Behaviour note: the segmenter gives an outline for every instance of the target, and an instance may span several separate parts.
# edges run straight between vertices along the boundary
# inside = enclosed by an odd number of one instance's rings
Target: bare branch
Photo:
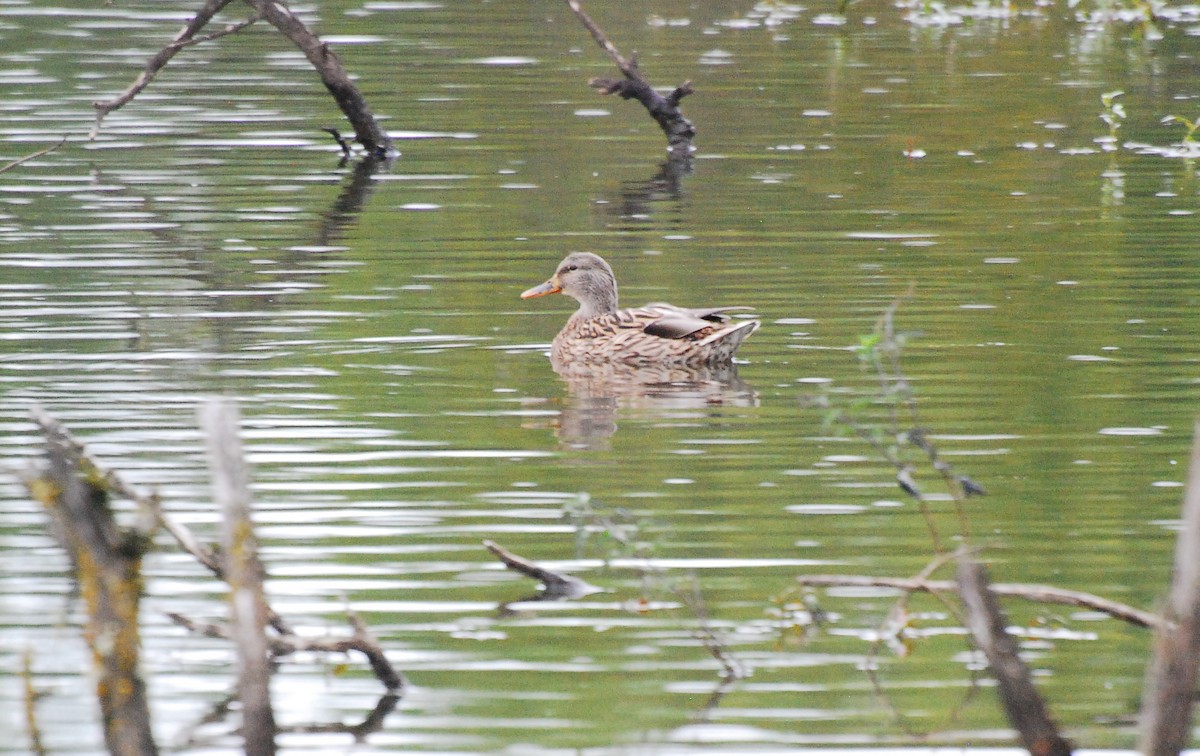
[[[302,652],[347,654],[351,651],[359,652],[366,657],[376,677],[384,684],[388,691],[401,691],[408,685],[405,677],[393,667],[377,641],[357,614],[347,608],[348,619],[354,631],[353,635],[346,637],[323,636],[309,638],[290,633],[268,638],[267,642],[271,656],[276,658]],[[230,628],[223,624],[200,622],[177,613],[166,614],[174,623],[195,634],[218,639],[231,640]]]
[[[1017,645],[1006,629],[1007,623],[994,594],[989,588],[987,570],[965,553],[960,556],[957,577],[958,590],[966,611],[966,625],[975,641],[986,657],[990,671],[998,683],[999,696],[1009,721],[1018,732],[1025,747],[1035,756],[1070,756],[1072,746],[1059,734],[1057,726],[1050,717],[1045,702],[1033,684],[1029,668],[1019,655]]]
[[[1100,612],[1114,618],[1140,627],[1157,628],[1167,624],[1159,615],[1087,593],[1034,584],[997,583],[990,586],[996,595],[1016,597],[1038,603],[1062,604]],[[957,593],[957,587],[952,580],[926,580],[918,578],[893,578],[858,575],[803,575],[796,578],[800,584],[815,587],[871,587],[890,588],[909,592],[936,593]]]
[[[88,139],[95,139],[99,131],[102,121],[108,114],[133,100],[153,79],[157,74],[174,56],[179,50],[183,49],[210,20],[233,0],[205,0],[204,5],[193,18],[189,20],[176,36],[171,43],[161,49],[148,60],[143,70],[129,87],[122,93],[113,99],[93,102],[93,106],[97,111],[97,118]]]
[[[674,160],[690,156],[692,140],[696,132],[694,126],[682,113],[679,108],[680,99],[694,91],[690,81],[679,86],[666,96],[661,95],[640,72],[636,59],[625,58],[594,21],[582,8],[577,0],[565,0],[568,6],[603,50],[607,53],[624,75],[624,79],[594,78],[588,84],[604,94],[618,94],[624,99],[636,99],[643,105],[667,137],[669,153]]]
[[[368,153],[381,157],[386,156],[392,151],[392,140],[378,123],[362,95],[345,69],[336,53],[305,25],[302,20],[279,0],[245,0],[269,23],[298,47],[320,75],[323,83],[355,130],[355,137]]]
[[[599,46],[607,52],[610,57],[626,77],[633,78],[638,78],[636,63],[626,59],[619,53],[614,45],[599,27],[581,7],[577,0],[566,0],[567,4],[592,36]]]

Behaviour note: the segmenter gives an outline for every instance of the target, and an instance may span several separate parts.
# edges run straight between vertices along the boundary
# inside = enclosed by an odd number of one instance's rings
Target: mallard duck
[[[619,362],[632,365],[677,364],[698,366],[728,363],[743,340],[761,326],[757,320],[731,321],[726,312],[752,308],[730,307],[687,309],[663,303],[652,303],[638,308],[618,309],[617,285],[612,269],[606,261],[593,253],[575,252],[566,257],[549,280],[522,293],[523,300],[560,292],[577,300],[580,306],[553,340],[551,355],[556,365],[583,362]]]

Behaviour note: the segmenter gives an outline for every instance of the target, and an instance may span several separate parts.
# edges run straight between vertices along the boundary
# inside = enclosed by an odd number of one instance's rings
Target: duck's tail
[[[757,330],[762,324],[757,320],[746,320],[737,322],[718,330],[697,343],[710,357],[710,362],[723,362],[731,360],[734,354],[744,340]]]

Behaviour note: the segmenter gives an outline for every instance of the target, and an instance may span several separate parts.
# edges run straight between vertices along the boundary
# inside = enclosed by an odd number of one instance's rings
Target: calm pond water
[[[664,173],[664,140],[637,104],[598,97],[585,83],[614,69],[563,3],[334,1],[302,6],[306,17],[335,44],[404,155],[372,175],[343,164],[321,128],[341,120],[303,58],[265,26],[183,51],[137,101],[110,116],[93,142],[91,101],[118,93],[190,13],[190,3],[0,3],[0,161],[70,138],[62,148],[0,176],[0,497],[0,724],[3,752],[27,753],[20,671],[29,652],[44,743],[51,753],[97,753],[103,748],[66,563],[16,477],[40,452],[28,409],[41,403],[132,483],[161,492],[168,511],[209,539],[217,536],[195,411],[204,398],[226,394],[241,403],[273,604],[306,633],[345,632],[344,605],[359,610],[413,686],[391,702],[360,659],[288,659],[273,682],[286,751],[344,753],[375,708],[393,709],[355,752],[564,753],[769,752],[813,746],[1012,745],[1013,738],[956,620],[934,599],[914,598],[907,657],[871,646],[897,596],[886,591],[822,591],[823,626],[804,634],[793,579],[806,572],[912,576],[932,555],[922,516],[869,445],[826,426],[804,399],[823,392],[848,407],[875,387],[852,350],[889,304],[912,287],[897,322],[911,337],[902,359],[925,424],[945,457],[989,490],[967,513],[997,580],[1057,584],[1151,609],[1165,586],[1200,379],[1198,173],[1168,115],[1197,118],[1200,9],[1174,8],[1156,30],[1087,3],[903,7],[867,0],[834,17],[834,6],[739,2],[593,4],[593,16],[659,85],[696,84],[683,108],[700,130],[691,173]],[[764,325],[743,347],[736,375],[676,386],[563,381],[544,354],[572,306],[565,298],[519,301],[571,249],[598,252],[615,266],[625,302],[753,305]],[[229,646],[175,629],[166,611],[217,622],[225,613],[221,588],[166,540],[146,564],[144,661],[160,743],[178,753],[228,753],[235,744]],[[1092,613],[1012,602],[1007,607],[1058,721],[1085,748],[1130,747],[1149,635]],[[485,538],[605,589],[580,601],[499,608],[534,591],[482,549]],[[697,633],[701,616],[749,677],[729,686]],[[1101,94],[1119,90],[1125,118],[1111,141]],[[950,502],[933,502],[942,531],[954,531]]]

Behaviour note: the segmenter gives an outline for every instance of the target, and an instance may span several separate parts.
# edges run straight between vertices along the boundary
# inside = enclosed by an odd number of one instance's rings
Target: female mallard
[[[581,305],[553,340],[551,355],[556,364],[614,361],[632,365],[677,364],[696,366],[729,363],[741,342],[761,325],[757,320],[730,322],[727,311],[751,308],[733,307],[686,309],[663,303],[652,303],[638,308],[618,309],[617,285],[611,267],[596,254],[577,252],[566,257],[549,280],[522,293],[523,300],[558,293],[574,297]]]

